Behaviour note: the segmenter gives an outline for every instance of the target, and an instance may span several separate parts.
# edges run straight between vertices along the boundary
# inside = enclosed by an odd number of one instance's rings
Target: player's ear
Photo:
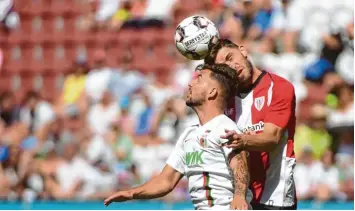
[[[240,44],[239,49],[242,55],[246,58],[247,58],[248,54],[246,49],[242,44],[241,46]]]
[[[213,100],[217,98],[218,92],[217,88],[211,88],[208,93],[208,96],[207,96],[209,100]]]

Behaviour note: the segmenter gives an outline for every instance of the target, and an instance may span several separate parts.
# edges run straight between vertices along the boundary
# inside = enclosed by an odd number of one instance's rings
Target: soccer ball
[[[177,48],[180,53],[185,57],[191,60],[201,60],[205,58],[208,54],[213,44],[219,37],[219,33],[214,23],[205,17],[201,16],[192,16],[185,19],[177,26],[174,39]]]

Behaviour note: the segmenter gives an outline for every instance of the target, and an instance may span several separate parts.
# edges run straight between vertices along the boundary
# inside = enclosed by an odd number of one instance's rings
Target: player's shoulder
[[[268,73],[269,76],[275,87],[278,86],[276,87],[281,87],[287,89],[292,89],[293,91],[294,87],[293,84],[288,80],[280,76],[273,73]]]
[[[214,129],[217,133],[225,133],[225,129],[232,130],[237,130],[237,133],[239,130],[237,124],[231,119],[227,116],[223,114],[220,118]]]
[[[183,132],[182,131],[181,136],[185,136],[185,137],[192,132],[194,132],[199,126],[199,124],[195,124],[191,125],[185,128]]]

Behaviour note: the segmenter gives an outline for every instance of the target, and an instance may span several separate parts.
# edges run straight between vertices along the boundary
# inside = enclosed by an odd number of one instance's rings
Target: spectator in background
[[[3,188],[8,194],[7,196],[9,200],[18,199],[22,198],[27,181],[26,175],[29,169],[31,161],[26,153],[21,149],[19,145],[13,144],[3,148],[5,155],[2,160],[1,165],[2,172],[3,174],[1,178],[5,180],[2,182],[4,186]]]
[[[332,142],[332,138],[326,128],[327,116],[327,108],[323,105],[317,104],[312,106],[310,114],[311,116],[307,124],[299,125],[296,127],[295,142],[295,155],[297,156],[301,151],[304,147],[310,147],[310,148],[314,154],[315,159],[319,160],[323,154],[330,146]]]
[[[255,20],[256,6],[254,0],[242,0],[240,7],[233,8],[232,10],[228,10],[224,13],[223,18],[223,22],[220,26],[220,32],[222,37],[230,40],[235,43],[242,43],[246,37],[250,28]]]
[[[328,121],[327,123],[329,128],[343,127],[350,126],[354,125],[354,88],[344,83],[334,88],[333,92],[336,98],[336,107],[335,109],[331,109],[328,116]]]
[[[124,131],[120,128],[124,126],[124,124],[117,124],[112,126],[111,135],[109,139],[111,145],[114,150],[117,159],[119,164],[119,170],[126,170],[130,169],[133,164],[132,156],[133,150],[133,146],[134,148],[132,137],[124,132]]]
[[[343,50],[337,58],[335,66],[337,71],[348,84],[352,84],[353,86],[354,80],[354,29],[354,22],[348,24],[345,31],[344,30],[343,42],[344,48]]]
[[[100,101],[96,104],[92,106],[88,113],[87,122],[88,120],[88,125],[93,134],[102,136],[106,134],[114,123],[117,122],[120,116],[120,111],[119,104],[114,100],[112,95],[109,91],[105,91]]]
[[[344,199],[350,200],[354,200],[354,131],[353,126],[349,127],[346,127],[339,131],[340,136],[339,140],[340,144],[336,155],[336,162],[338,166],[340,175],[339,174],[340,180],[340,191],[345,194]]]
[[[147,6],[144,14],[144,18],[143,20],[145,21],[144,25],[149,26],[163,27],[166,23],[166,21],[170,21],[170,14],[172,11],[173,6],[176,1],[177,0],[167,0],[163,1],[157,0],[147,0]]]
[[[326,150],[322,156],[321,161],[314,164],[309,171],[311,179],[311,188],[314,193],[315,199],[323,202],[331,199],[335,199],[337,197],[339,190],[339,173],[338,169],[334,165],[334,155],[332,151]]]
[[[64,141],[61,145],[61,153],[65,161],[60,164],[56,170],[56,178],[58,182],[52,181],[51,193],[55,198],[60,199],[67,199],[82,198],[94,193],[95,193],[96,189],[98,183],[102,182],[99,173],[84,159],[78,154],[79,150],[79,146],[75,139],[70,141],[66,143]]]
[[[135,125],[135,121],[133,117],[130,113],[129,108],[130,110],[130,97],[123,97],[121,100],[120,106],[121,108],[121,114],[120,118],[118,122],[118,126],[119,124],[122,131],[122,133],[123,133],[132,137],[134,135]]]
[[[25,123],[26,123],[28,127],[29,127],[31,132],[36,131],[47,124],[55,119],[55,114],[53,108],[51,104],[47,102],[42,100],[40,96],[37,92],[29,91],[26,95],[23,105],[20,111],[20,120]]]
[[[25,124],[21,123],[20,120],[20,108],[19,106],[15,104],[15,97],[12,92],[4,91],[0,96],[0,132],[1,140],[5,143],[20,143],[21,140],[28,135],[28,129]]]
[[[0,21],[5,29],[7,30],[11,30],[16,28],[20,23],[20,19],[19,15],[14,9],[13,4],[13,0],[3,0],[1,1],[0,2]]]
[[[127,52],[122,59],[120,61],[120,65],[118,69],[111,75],[111,79],[108,88],[113,94],[116,100],[121,102],[125,99],[130,101],[130,96],[135,93],[138,89],[142,87],[146,84],[147,80],[140,72],[130,67],[130,63],[133,61],[131,57]]]
[[[97,103],[102,97],[105,91],[107,90],[113,73],[111,68],[107,67],[106,62],[106,54],[104,50],[99,50],[95,52],[93,60],[93,68],[88,74],[86,79],[85,88],[85,92],[89,99],[90,104],[91,103]]]
[[[0,98],[0,117],[3,122],[5,125],[5,127],[8,127],[14,124],[18,123],[19,119],[19,108],[16,104],[15,106],[15,99],[14,94],[8,91],[4,91],[6,92],[1,93]]]
[[[269,30],[271,22],[271,19],[274,13],[275,13],[275,9],[272,0],[263,0],[262,2],[262,6],[259,11],[257,11],[254,21],[255,22],[251,25],[249,31],[248,29],[246,40],[247,38],[247,43],[252,44],[251,42],[255,41],[256,40],[260,40],[266,33]]]
[[[82,23],[81,22],[81,27],[85,30],[101,29],[105,27],[107,25],[111,18],[115,13],[118,8],[119,8],[121,0],[90,0],[90,10],[86,15]]]
[[[132,4],[133,2],[125,0],[125,1],[119,3],[121,4],[118,9],[114,14],[110,20],[108,24],[108,26],[109,30],[114,31],[116,31],[120,29],[124,23],[125,22],[132,18],[131,10],[132,8]],[[139,0],[138,2],[140,2]]]
[[[84,92],[86,80],[86,75],[88,72],[88,68],[86,62],[79,59],[73,64],[71,73],[67,76],[64,82],[62,93],[58,103],[59,105],[60,112],[65,114],[74,115],[84,111],[85,109],[85,92]]]
[[[144,91],[141,91],[145,109],[137,116],[134,143],[138,145],[147,145],[151,138],[151,125],[153,117],[153,106],[149,97]]]
[[[313,197],[313,193],[311,189],[311,183],[310,170],[314,162],[313,153],[310,147],[304,147],[298,156],[297,160],[297,164],[294,171],[294,175],[297,193],[297,199],[300,200],[307,200],[312,198]]]

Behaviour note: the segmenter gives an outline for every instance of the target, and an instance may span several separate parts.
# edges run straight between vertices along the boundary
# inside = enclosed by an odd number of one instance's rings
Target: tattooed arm
[[[234,180],[235,187],[234,198],[231,204],[231,209],[241,209],[245,210],[248,209],[248,204],[246,200],[246,196],[248,189],[250,177],[248,169],[247,156],[247,152],[245,151],[235,151],[237,150],[230,152],[230,168],[232,169]]]

